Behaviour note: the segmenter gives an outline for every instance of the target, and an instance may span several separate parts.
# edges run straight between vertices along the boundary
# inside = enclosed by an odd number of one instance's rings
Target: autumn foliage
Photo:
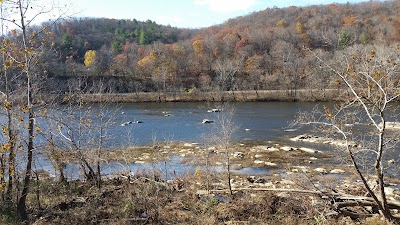
[[[222,24],[200,29],[183,29],[159,25],[152,21],[122,20],[83,18],[66,20],[49,26],[46,40],[56,52],[50,51],[43,55],[44,67],[50,76],[73,79],[77,75],[103,76],[101,79],[110,79],[110,90],[121,92],[144,91],[157,91],[158,84],[153,75],[162,70],[174,75],[173,82],[166,82],[165,90],[184,90],[190,87],[201,87],[203,82],[201,74],[207,74],[213,84],[217,83],[216,61],[235,61],[239,66],[235,79],[234,90],[244,90],[253,89],[255,84],[258,89],[298,89],[311,88],[309,80],[313,79],[309,74],[314,69],[315,60],[309,58],[303,49],[308,48],[316,52],[323,52],[325,56],[335,62],[336,52],[360,45],[366,47],[377,43],[389,45],[397,44],[400,40],[399,21],[400,4],[396,2],[377,2],[373,1],[356,4],[343,4],[315,5],[304,7],[272,8],[231,19]],[[129,85],[129,82],[115,82],[114,79],[134,80],[135,85]],[[6,66],[11,66],[12,61],[6,61]],[[56,90],[63,90],[64,87],[57,87]],[[16,35],[11,32],[10,38]]]
[[[84,59],[84,63],[86,67],[90,67],[95,61],[96,57],[96,51],[92,50],[88,50],[85,54]]]

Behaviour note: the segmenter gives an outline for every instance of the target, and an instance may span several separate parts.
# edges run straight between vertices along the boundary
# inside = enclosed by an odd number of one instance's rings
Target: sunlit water
[[[221,107],[216,103],[134,103],[130,104],[110,104],[105,106],[95,105],[78,113],[90,115],[92,119],[91,125],[87,127],[83,126],[80,134],[86,138],[79,139],[78,133],[74,134],[75,141],[80,143],[83,147],[95,148],[100,146],[105,149],[110,148],[122,148],[131,146],[150,145],[162,142],[195,142],[201,145],[207,142],[206,136],[215,136],[219,134],[217,123],[221,116],[227,116],[228,112],[207,112],[211,109]],[[289,124],[294,120],[297,113],[301,111],[311,111],[318,103],[292,102],[246,102],[233,104],[233,111],[230,128],[232,130],[231,142],[239,142],[279,143],[293,146],[300,145],[325,151],[333,150],[332,146],[318,144],[290,142],[290,138],[306,132],[311,132],[307,129],[287,131]],[[193,173],[197,167],[180,162],[179,156],[166,162],[142,164],[128,164],[117,162],[102,163],[102,170],[105,175],[120,171],[157,170],[160,174],[164,174],[165,178],[186,173]],[[61,147],[70,148],[70,143],[66,138],[72,138],[64,127],[55,129],[54,124],[37,121],[41,124],[43,130],[53,126],[54,140],[59,142]],[[54,173],[53,165],[42,156],[37,157],[35,164],[36,168],[41,168],[49,172]],[[69,164],[65,170],[69,178],[79,178],[79,169],[77,165]],[[244,168],[236,173],[265,174],[270,172],[265,168]],[[66,124],[76,129],[77,121],[71,120]],[[224,169],[221,167],[212,167],[212,171],[217,172]],[[99,126],[103,126],[102,135],[102,141],[100,142]],[[201,123],[205,119],[215,121],[214,123]],[[36,142],[45,140],[37,137]],[[104,126],[100,123],[103,118]],[[99,117],[101,111],[103,117]]]
[[[203,103],[139,103],[137,104],[125,104],[119,105],[119,113],[115,115],[116,124],[110,127],[110,145],[128,145],[132,144],[141,145],[151,144],[155,141],[169,141],[204,142],[204,134],[211,134],[216,131],[215,123],[205,124],[202,123],[203,119],[207,119],[217,121],[221,113],[212,113],[207,111],[212,108],[219,108],[219,106],[212,104],[208,105]],[[272,102],[257,102],[255,103],[235,103],[232,121],[232,127],[234,130],[232,137],[232,141],[267,141],[284,140],[288,135],[285,130],[296,114],[300,110],[304,111],[313,109],[315,103]],[[140,121],[143,123],[135,123],[124,126],[119,125],[129,121]]]

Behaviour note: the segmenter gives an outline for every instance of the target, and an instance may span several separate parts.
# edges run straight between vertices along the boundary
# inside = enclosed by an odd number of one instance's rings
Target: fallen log
[[[294,192],[301,193],[318,195],[322,198],[329,198],[333,200],[333,207],[336,211],[352,218],[363,218],[372,216],[375,214],[379,214],[378,206],[372,197],[360,196],[349,195],[332,192],[325,192],[318,190],[291,189],[279,188],[236,188],[231,191],[237,192],[238,191],[263,191],[286,192]],[[368,206],[372,207],[373,213],[361,213],[353,212],[346,207],[358,207],[356,206],[366,207]],[[226,189],[221,190],[198,190],[197,193],[202,196],[205,193],[225,193],[230,191]],[[387,203],[390,209],[395,209],[400,210],[400,202],[398,201],[388,200]]]
[[[365,201],[349,201],[345,202],[337,202],[333,204],[334,208],[338,209],[346,207],[364,206],[377,206],[375,202]]]
[[[327,195],[326,193],[316,190],[312,190],[294,189],[276,188],[235,188],[231,190],[234,191],[267,191],[286,192],[294,192],[305,193],[323,195]],[[222,193],[229,192],[229,190],[227,189],[223,189],[221,190],[208,190],[210,191],[204,190],[199,190],[196,192],[203,193]]]
[[[340,196],[336,196],[333,198],[337,201],[335,202],[340,202],[344,204],[347,202],[345,201],[352,201],[359,204],[359,206],[377,206],[377,205],[372,197],[360,196],[346,195],[342,195]],[[387,200],[387,203],[390,209],[399,209],[400,211],[400,203],[399,201]]]

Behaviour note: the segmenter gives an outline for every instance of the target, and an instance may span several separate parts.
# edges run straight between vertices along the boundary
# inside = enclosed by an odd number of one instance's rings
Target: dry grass
[[[345,217],[330,217],[326,216],[331,210],[329,202],[312,195],[300,193],[254,192],[239,191],[232,196],[225,194],[199,195],[195,193],[201,185],[195,176],[182,177],[166,182],[157,176],[142,174],[131,177],[127,180],[119,177],[103,182],[103,187],[99,190],[95,185],[85,182],[76,181],[62,184],[44,180],[37,186],[33,185],[33,189],[40,188],[40,208],[33,190],[29,198],[31,221],[35,225],[49,224],[187,224],[304,224],[328,225],[333,224],[389,224],[377,217],[373,217],[362,221],[353,221]],[[12,212],[1,211],[0,223],[17,224]],[[212,183],[219,178],[214,175]]]

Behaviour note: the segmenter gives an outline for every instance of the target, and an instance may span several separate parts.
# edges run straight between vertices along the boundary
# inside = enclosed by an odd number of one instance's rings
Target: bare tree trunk
[[[25,175],[23,183],[23,187],[22,191],[21,196],[18,202],[17,209],[19,215],[21,219],[26,220],[28,219],[26,208],[26,198],[29,191],[32,170],[33,150],[34,146],[33,145],[33,140],[34,136],[33,132],[34,128],[34,115],[31,109],[30,108],[29,117],[28,129],[29,131],[28,146],[27,153],[27,161]]]
[[[15,140],[15,136],[13,133],[12,121],[11,114],[10,110],[7,109],[8,125],[8,136],[10,145],[9,148],[8,170],[8,182],[6,196],[6,201],[11,204],[13,200],[13,185],[15,178],[16,173],[15,170],[16,161],[15,158],[15,143],[14,138]]]
[[[391,220],[393,220],[394,219],[391,213],[388,205],[386,196],[384,188],[384,175],[382,169],[382,164],[381,166],[382,161],[384,145],[383,141],[384,139],[386,124],[385,118],[383,112],[381,112],[382,124],[382,129],[379,133],[378,138],[379,141],[378,146],[378,152],[375,163],[375,170],[378,180],[379,190],[381,195],[382,205],[382,212],[385,217]]]
[[[385,177],[384,164],[384,155],[388,151],[398,148],[398,134],[392,134],[386,131],[387,116],[396,121],[398,111],[389,106],[389,104],[399,99],[400,95],[398,91],[397,83],[400,79],[397,67],[399,59],[397,54],[391,55],[391,49],[373,47],[369,53],[362,53],[367,55],[362,62],[344,60],[345,68],[351,66],[351,70],[347,69],[345,73],[341,73],[339,69],[335,69],[331,66],[327,64],[315,54],[313,55],[340,79],[335,82],[340,92],[342,84],[346,89],[350,99],[344,105],[332,111],[325,107],[324,117],[318,118],[314,116],[309,117],[305,120],[314,120],[313,124],[333,127],[337,133],[339,133],[346,142],[346,149],[356,172],[363,183],[369,194],[375,202],[381,215],[386,219],[390,221],[395,221],[390,208],[384,186]],[[364,162],[364,166],[374,170],[376,176],[375,180],[378,184],[378,191],[375,191],[367,181],[365,172],[360,169],[362,163],[356,157],[357,150],[353,151],[353,147],[350,147],[347,142],[349,136],[355,138],[362,146],[358,154],[365,154],[365,149],[376,155],[375,159]],[[378,142],[365,142],[364,139],[354,136],[352,129],[348,130],[342,128],[342,123],[354,123],[354,118],[360,122],[367,122],[371,124],[373,132],[361,134],[372,138],[376,137]],[[393,64],[384,64],[384,61],[397,61]],[[381,51],[379,55],[374,53],[379,50]],[[360,156],[365,161],[365,155]],[[350,54],[358,54],[353,52]]]
[[[233,123],[232,120],[233,120],[234,110],[233,106],[229,105],[226,103],[222,106],[221,107],[222,111],[217,115],[216,125],[215,130],[219,133],[215,134],[216,143],[220,145],[225,152],[225,156],[227,172],[227,183],[229,190],[230,194],[233,195],[232,185],[231,185],[230,150],[230,145],[231,139],[233,134],[237,129]]]
[[[227,175],[228,187],[231,197],[233,194],[233,193],[231,181],[231,177],[230,162],[230,158],[228,146],[228,142],[225,147],[226,158],[227,162]]]
[[[27,80],[27,96],[28,118],[28,136],[27,157],[27,161],[24,180],[23,183],[23,187],[20,199],[18,201],[17,207],[17,211],[21,219],[26,220],[28,219],[26,208],[26,200],[30,185],[32,168],[33,153],[34,145],[33,141],[34,137],[35,116],[33,111],[32,100],[32,84],[30,66],[30,62],[28,53],[27,38],[27,30],[25,24],[25,13],[24,11],[26,6],[22,6],[22,0],[18,0],[19,9],[20,15],[22,35],[23,46],[24,56],[24,72],[26,76]]]

